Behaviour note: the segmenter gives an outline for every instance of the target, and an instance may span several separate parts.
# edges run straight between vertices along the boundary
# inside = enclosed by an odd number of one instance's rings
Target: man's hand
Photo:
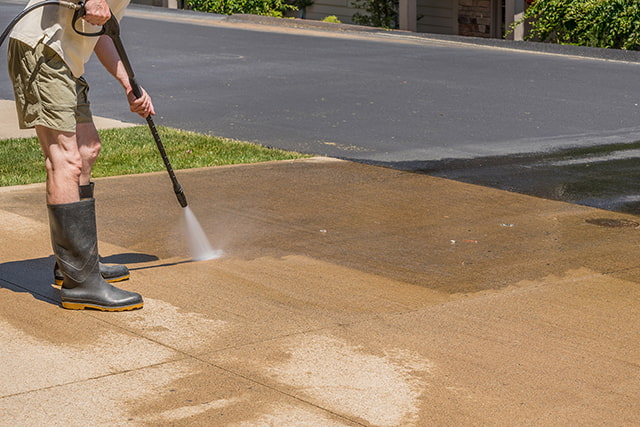
[[[85,14],[83,18],[88,23],[99,26],[103,25],[110,19],[111,15],[110,9],[108,5],[105,0],[86,0],[85,5]]]
[[[146,119],[150,115],[155,115],[155,112],[151,98],[143,88],[139,88],[142,90],[142,96],[137,99],[131,90],[127,90],[127,96],[129,103],[131,111],[140,115],[141,117]]]

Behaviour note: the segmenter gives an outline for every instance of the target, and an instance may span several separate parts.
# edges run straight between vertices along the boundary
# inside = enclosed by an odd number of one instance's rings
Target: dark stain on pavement
[[[608,210],[636,215],[640,214],[640,141],[631,143],[610,144],[598,146],[575,148],[543,153],[487,157],[468,159],[447,159],[436,161],[413,161],[388,163],[375,162],[380,165],[440,177],[554,200],[558,200]]]

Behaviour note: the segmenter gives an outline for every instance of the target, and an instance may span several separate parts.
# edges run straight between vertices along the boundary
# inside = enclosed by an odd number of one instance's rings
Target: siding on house
[[[458,34],[458,0],[417,0],[417,16],[422,18],[418,20],[417,25],[418,32],[425,32],[443,34]],[[334,15],[343,23],[353,23],[352,16],[359,10],[353,7],[353,0],[315,0],[312,6],[307,7],[306,19],[321,20],[327,16]]]
[[[416,0],[417,24],[417,31],[427,33],[461,35],[481,37],[499,37],[501,12],[499,6],[504,4],[504,0]],[[322,20],[328,16],[335,16],[344,24],[353,24],[352,16],[360,10],[353,6],[354,0],[315,0],[313,5],[306,7],[306,18],[312,20]],[[134,3],[175,8],[178,0],[131,0]],[[298,12],[290,12],[287,16],[298,17]],[[521,3],[524,0],[513,0]],[[500,16],[492,16],[495,12]],[[492,29],[492,25],[497,27]]]
[[[417,3],[417,31],[421,32],[441,34],[458,34],[458,0],[418,0]]]
[[[359,10],[352,6],[353,0],[326,0],[318,1],[316,0],[312,6],[308,6],[306,10],[307,14],[306,19],[321,20],[328,16],[335,15],[342,23],[349,24],[353,23],[352,16]]]

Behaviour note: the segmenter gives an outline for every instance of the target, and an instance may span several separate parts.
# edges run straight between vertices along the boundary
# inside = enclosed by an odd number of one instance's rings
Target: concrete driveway
[[[181,210],[165,173],[97,179],[100,248],[106,262],[127,262],[133,278],[121,286],[144,294],[145,308],[127,313],[76,312],[62,309],[51,276],[52,260],[42,184],[0,190],[0,293],[3,303],[0,307],[0,408],[3,425],[152,425],[281,426],[568,425],[634,425],[640,422],[638,406],[640,337],[638,229],[632,217],[419,175],[324,158],[177,172],[192,208],[215,249],[225,252],[221,259],[191,263]]]
[[[143,310],[120,313],[63,310],[54,281],[43,184],[0,188],[0,400],[1,426],[149,425],[238,426],[617,425],[639,425],[640,299],[639,225],[637,217],[321,156],[306,160],[177,171],[191,207],[212,245],[225,255],[217,259],[192,263],[183,224],[185,211],[178,206],[165,173],[97,179],[96,190],[100,247],[105,262],[128,263],[133,277],[120,286],[140,292],[146,300]]]

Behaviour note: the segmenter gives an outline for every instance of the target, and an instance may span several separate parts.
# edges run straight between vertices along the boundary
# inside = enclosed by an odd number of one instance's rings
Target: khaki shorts
[[[82,77],[78,78],[74,77],[68,67],[56,52],[41,42],[33,49],[26,44],[14,39],[10,39],[8,54],[8,64],[9,72],[13,85],[20,129],[32,128],[39,125],[53,129],[68,132],[76,132],[76,124],[92,122],[92,116],[89,105],[88,96],[89,88],[87,83]]]

